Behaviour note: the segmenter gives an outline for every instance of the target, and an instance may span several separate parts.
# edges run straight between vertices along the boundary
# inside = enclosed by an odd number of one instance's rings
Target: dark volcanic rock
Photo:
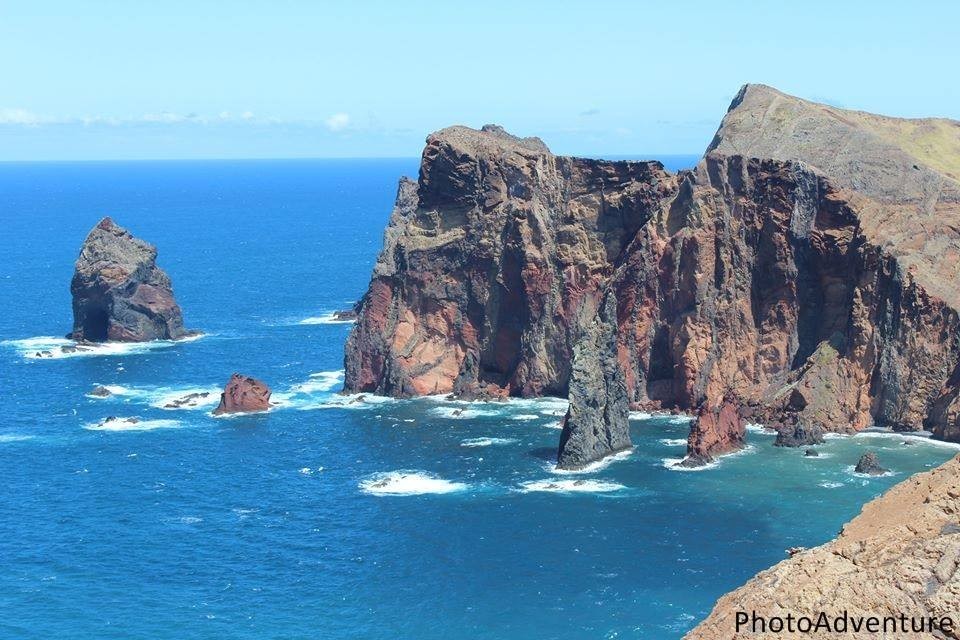
[[[188,335],[183,326],[181,311],[174,299],[170,279],[155,263],[157,254],[155,247],[134,237],[107,217],[101,220],[88,235],[80,251],[71,285],[73,302],[74,326],[68,337],[78,341],[102,342],[107,340],[137,342],[161,339],[178,339]]]
[[[716,406],[709,406],[706,402],[699,410],[689,433],[686,457],[677,465],[690,468],[702,466],[713,461],[716,456],[734,452],[744,447],[745,438],[745,421],[740,413],[738,403],[734,397],[726,396]]]
[[[229,380],[221,397],[218,407],[213,411],[213,415],[218,415],[230,413],[253,412],[267,411],[271,407],[270,400],[271,391],[265,383],[248,376],[244,376],[238,373],[234,373]]]
[[[880,466],[878,458],[874,452],[866,452],[860,458],[855,468],[855,472],[858,473],[872,475],[881,475],[889,471],[881,466]]]
[[[98,397],[107,397],[112,395],[111,391],[104,386],[100,385],[94,388],[90,393],[90,395]]]
[[[807,440],[816,430],[855,432],[874,424],[902,430],[930,429],[937,437],[960,440],[960,275],[960,189],[953,166],[960,166],[960,126],[953,122],[890,119],[806,102],[758,85],[748,85],[735,99],[704,159],[693,170],[671,175],[656,163],[611,162],[553,156],[540,140],[515,138],[497,128],[449,128],[428,137],[417,183],[402,180],[383,248],[346,349],[346,390],[405,395],[457,392],[470,396],[490,389],[510,395],[562,395],[570,391],[574,349],[606,290],[616,299],[616,355],[630,405],[690,411],[709,408],[691,427],[691,461],[737,447],[738,419],[712,412],[723,405],[748,409],[752,420],[772,425],[804,425],[801,435],[786,431],[780,441]],[[927,152],[929,136],[944,140],[943,152]]]
[[[815,450],[811,449],[807,449],[805,452],[805,457],[819,457],[820,454]]]
[[[824,440],[822,428],[818,425],[806,426],[800,423],[793,425],[788,425],[777,429],[777,435],[773,446],[790,447],[802,447],[812,445],[822,444]]]
[[[343,310],[337,311],[333,313],[333,319],[337,321],[352,321],[356,320],[357,316],[357,312],[353,309],[349,309],[347,310]]]
[[[579,469],[612,453],[632,447],[629,431],[629,410],[622,370],[616,356],[616,306],[612,294],[607,294],[598,313],[586,327],[583,336],[574,347],[573,367],[569,393],[570,405],[564,418],[558,456],[558,469]]]

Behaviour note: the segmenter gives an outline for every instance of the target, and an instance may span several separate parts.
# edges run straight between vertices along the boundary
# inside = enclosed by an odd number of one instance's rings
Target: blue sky
[[[960,3],[952,2],[641,2],[444,2],[170,1],[0,1],[0,159],[93,159],[417,156],[427,133],[447,125],[497,123],[518,134],[541,136],[555,152],[593,156],[701,153],[740,84],[760,81],[802,97],[891,115],[960,117],[959,46]]]

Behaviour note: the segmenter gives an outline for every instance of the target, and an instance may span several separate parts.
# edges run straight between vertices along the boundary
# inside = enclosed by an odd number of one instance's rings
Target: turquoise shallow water
[[[459,404],[436,400],[351,402],[335,394],[342,380],[342,346],[350,325],[327,323],[325,314],[348,305],[363,291],[381,239],[398,175],[416,171],[415,161],[345,161],[0,165],[0,213],[7,240],[0,251],[0,293],[7,306],[0,318],[0,383],[8,403],[0,429],[0,638],[677,638],[706,614],[718,596],[783,557],[785,547],[823,543],[869,499],[911,474],[937,465],[956,452],[945,446],[879,434],[830,439],[816,459],[770,445],[772,436],[752,430],[749,449],[701,472],[671,471],[664,461],[682,456],[687,425],[682,419],[635,416],[633,452],[585,474],[556,474],[551,469],[563,400],[520,401],[505,405]],[[188,325],[206,333],[196,341],[56,359],[30,357],[70,328],[69,277],[83,234],[106,213],[159,247],[161,265],[170,273]],[[194,390],[215,392],[236,369],[268,381],[281,405],[270,414],[223,419],[209,418],[209,404],[179,411],[162,408],[172,398]],[[876,479],[855,476],[851,467],[867,447],[894,473]],[[108,384],[117,394],[104,400],[85,395],[97,384]],[[133,429],[108,417],[141,419]]]

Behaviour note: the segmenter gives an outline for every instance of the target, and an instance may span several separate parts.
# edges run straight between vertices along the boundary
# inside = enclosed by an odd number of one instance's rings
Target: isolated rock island
[[[217,408],[213,411],[213,415],[259,412],[268,411],[272,406],[270,402],[271,391],[266,384],[254,378],[234,372],[226,385]]]
[[[571,399],[558,457],[561,467],[578,468],[630,445],[625,407],[694,413],[686,464],[702,464],[742,446],[745,420],[754,420],[782,431],[781,445],[808,446],[830,431],[854,432],[872,425],[906,431],[928,429],[941,439],[960,440],[960,349],[957,310],[960,306],[960,123],[942,119],[906,120],[844,110],[791,97],[764,85],[746,85],[738,93],[701,161],[694,169],[671,174],[658,162],[617,162],[556,156],[537,138],[516,138],[497,126],[448,128],[428,136],[417,182],[402,178],[382,249],[345,351],[345,390],[400,396],[446,393],[475,397],[556,395]]]
[[[191,335],[184,327],[181,310],[174,298],[170,277],[156,265],[157,250],[154,246],[133,236],[106,216],[90,232],[83,243],[71,283],[72,302],[74,318],[73,330],[67,337],[80,342],[175,340]]]

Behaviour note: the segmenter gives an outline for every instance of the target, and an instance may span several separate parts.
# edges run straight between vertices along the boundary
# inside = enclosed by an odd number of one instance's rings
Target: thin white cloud
[[[51,121],[51,119],[39,115],[27,110],[18,108],[5,108],[0,110],[0,124],[6,124],[30,126],[34,126],[46,123]]]
[[[326,126],[330,131],[337,132],[344,130],[350,125],[350,118],[349,114],[343,113],[335,113],[326,119],[324,122]]]

